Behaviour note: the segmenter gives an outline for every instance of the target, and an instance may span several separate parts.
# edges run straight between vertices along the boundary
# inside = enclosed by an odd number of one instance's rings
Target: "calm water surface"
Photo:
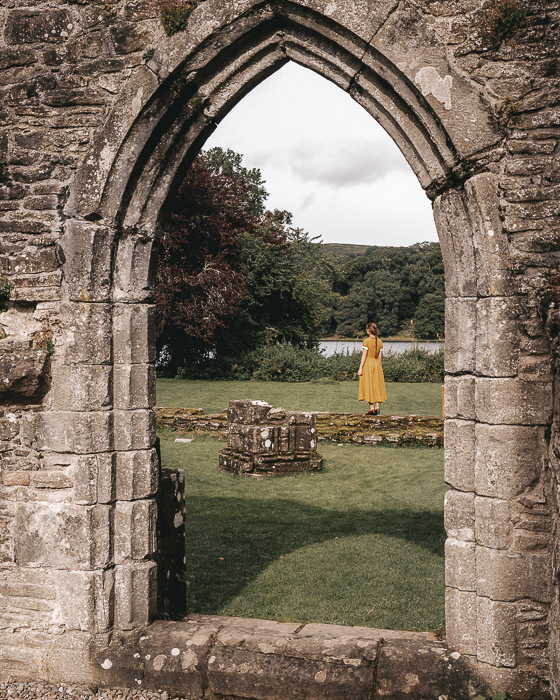
[[[444,342],[430,342],[388,341],[384,341],[384,352],[389,352],[399,354],[416,346],[434,353],[438,352],[440,348],[444,347]],[[319,346],[326,356],[338,353],[352,352],[356,350],[360,351],[362,346],[362,341],[356,341],[328,340],[326,341],[321,341]]]

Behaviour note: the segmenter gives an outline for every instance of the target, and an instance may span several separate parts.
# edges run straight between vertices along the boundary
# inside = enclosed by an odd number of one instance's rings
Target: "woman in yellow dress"
[[[383,344],[381,340],[378,336],[378,331],[375,323],[367,323],[366,330],[368,336],[363,342],[363,348],[360,366],[358,371],[359,379],[359,400],[363,400],[368,402],[370,407],[366,414],[374,415],[379,414],[379,403],[386,401],[387,397],[381,360]]]

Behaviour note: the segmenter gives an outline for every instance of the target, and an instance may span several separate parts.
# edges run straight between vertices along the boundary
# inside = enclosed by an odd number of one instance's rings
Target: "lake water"
[[[404,341],[384,341],[384,352],[389,352],[399,354],[416,346],[434,353],[438,353],[439,349],[444,347],[444,343],[436,342],[420,341],[416,342]],[[326,356],[338,353],[352,352],[356,350],[360,351],[362,347],[362,341],[325,340],[320,342],[319,346]]]

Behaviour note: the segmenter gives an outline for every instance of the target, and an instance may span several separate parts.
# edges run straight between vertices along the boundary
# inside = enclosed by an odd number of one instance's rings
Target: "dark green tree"
[[[267,195],[260,171],[243,168],[240,154],[216,148],[200,155],[194,162],[179,192],[164,233],[157,276],[156,303],[158,314],[159,370],[174,376],[180,367],[202,367],[210,363],[222,369],[242,354],[266,344],[283,342],[302,347],[314,347],[332,320],[335,293],[331,291],[330,277],[333,267],[321,246],[304,232],[291,226],[291,215],[284,211],[266,211],[265,204]]]
[[[431,338],[429,339],[443,338],[445,331],[445,322],[444,318],[445,310],[445,295],[441,292],[435,292],[424,295],[421,299],[414,317],[414,333],[417,338]]]

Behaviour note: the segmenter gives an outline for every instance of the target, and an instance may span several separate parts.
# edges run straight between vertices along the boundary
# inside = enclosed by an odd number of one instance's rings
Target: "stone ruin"
[[[557,0],[519,1],[527,15],[512,38],[490,31],[489,13],[506,4],[480,0],[205,0],[193,12],[185,29],[167,37],[151,0],[5,0],[0,9],[0,295],[0,447],[0,677],[107,684],[107,657],[99,657],[112,641],[147,634],[157,613],[159,464],[155,448],[154,275],[164,221],[185,171],[220,121],[248,91],[291,59],[339,86],[381,124],[401,150],[432,203],[445,266],[446,306],[445,477],[450,486],[446,502],[446,643],[490,689],[525,698],[560,694],[560,277],[560,109],[560,6]],[[411,687],[396,697],[438,697]],[[316,682],[315,697],[327,697],[326,685]],[[138,667],[131,666],[131,680],[141,679]],[[111,682],[121,679],[115,662]],[[244,651],[231,647],[232,659]]]
[[[263,401],[236,400],[230,401],[227,414],[228,419],[227,448],[221,450],[219,457],[219,469],[246,477],[259,478],[288,475],[300,472],[320,470],[322,466],[322,457],[317,452],[317,430],[315,413],[288,411],[273,406]]]

